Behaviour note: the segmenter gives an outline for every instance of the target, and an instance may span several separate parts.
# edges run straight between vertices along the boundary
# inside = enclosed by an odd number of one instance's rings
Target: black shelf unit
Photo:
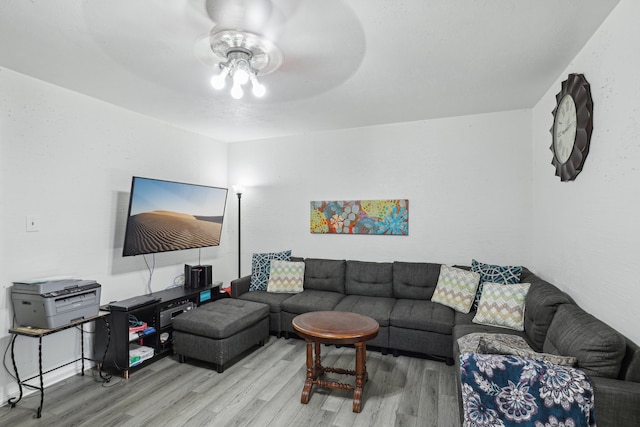
[[[225,292],[221,293],[219,287],[209,287],[195,288],[173,288],[163,291],[155,292],[149,295],[158,299],[156,302],[126,311],[111,311],[108,315],[108,323],[104,322],[97,323],[94,345],[94,356],[101,364],[102,369],[106,371],[121,374],[126,378],[134,371],[172,353],[172,334],[171,319],[188,308],[195,308],[205,303],[229,296]],[[153,348],[153,356],[134,366],[129,366],[129,352],[133,344]],[[129,332],[129,322],[130,316],[134,316],[138,321],[145,322],[148,328],[153,327],[155,332],[145,336],[131,339]],[[169,337],[165,340],[160,340],[163,333]],[[109,305],[100,308],[109,311]]]

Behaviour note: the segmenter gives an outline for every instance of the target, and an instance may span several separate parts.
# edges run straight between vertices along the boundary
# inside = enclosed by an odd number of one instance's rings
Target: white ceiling
[[[620,0],[271,0],[80,0],[1,0],[0,5],[0,66],[34,77],[222,141],[229,142],[453,116],[531,108],[541,98]],[[269,91],[263,99],[255,99],[250,93],[241,100],[233,100],[227,91],[217,92],[209,85],[212,69],[206,37],[214,26],[221,28],[241,26],[267,34],[283,51],[283,63],[279,70],[260,79]],[[268,17],[252,25],[235,13],[258,10],[269,12]]]

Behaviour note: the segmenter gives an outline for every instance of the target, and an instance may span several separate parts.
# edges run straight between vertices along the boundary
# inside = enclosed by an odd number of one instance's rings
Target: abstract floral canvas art
[[[310,201],[310,229],[311,233],[330,234],[359,234],[382,235],[408,235],[408,211],[409,203],[408,199],[400,199],[396,200],[365,200],[343,201]]]

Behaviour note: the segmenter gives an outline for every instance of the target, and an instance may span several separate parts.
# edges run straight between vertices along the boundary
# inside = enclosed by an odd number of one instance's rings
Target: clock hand
[[[563,133],[569,132],[570,129],[574,129],[573,128],[572,124],[569,124],[565,130],[564,129]]]
[[[574,122],[571,122],[567,124],[567,125],[563,130],[559,132],[560,137],[561,136],[567,132],[570,131],[568,130],[574,126]]]

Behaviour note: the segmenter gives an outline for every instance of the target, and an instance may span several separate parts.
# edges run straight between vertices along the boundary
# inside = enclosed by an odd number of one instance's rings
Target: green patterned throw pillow
[[[476,314],[472,321],[475,323],[506,328],[520,331],[524,331],[524,322],[525,302],[526,296],[530,287],[529,283],[508,284],[490,283],[485,283]]]
[[[279,261],[275,260],[271,262],[270,275],[267,288],[267,292],[278,293],[297,293],[303,291],[303,286],[305,266],[305,262],[297,262]]]
[[[480,278],[478,273],[468,271],[453,267],[442,265],[436,288],[432,297],[431,301],[450,307],[457,311],[464,313],[468,313],[473,303]]]
[[[270,273],[271,262],[274,260],[289,261],[291,256],[291,250],[272,253],[254,253],[252,256],[252,270],[249,290],[252,291],[261,290],[266,291]]]
[[[483,290],[484,283],[493,283],[510,284],[519,283],[522,270],[522,266],[504,266],[481,263],[474,259],[472,259],[471,271],[479,273],[481,277],[473,306],[476,310]]]

